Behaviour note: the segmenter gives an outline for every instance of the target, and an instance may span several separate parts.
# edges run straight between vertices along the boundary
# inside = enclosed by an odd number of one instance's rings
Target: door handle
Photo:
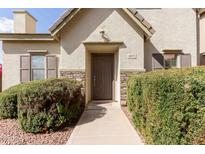
[[[94,84],[93,82],[94,88],[95,86],[96,82],[95,84],[96,80],[96,76],[94,74],[93,79]]]

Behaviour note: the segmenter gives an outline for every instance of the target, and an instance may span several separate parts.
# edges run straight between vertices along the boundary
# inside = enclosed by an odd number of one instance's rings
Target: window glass
[[[175,54],[169,53],[171,54],[166,53],[165,55],[164,53],[165,67],[166,68],[173,68],[177,67],[177,54]]]
[[[32,60],[32,68],[44,68],[45,66],[44,56],[33,56],[30,58],[32,58],[31,62]]]
[[[45,56],[33,55],[35,56],[31,56],[31,62],[32,76],[32,80],[40,80],[45,79]]]
[[[37,70],[33,69],[32,74],[33,74],[33,78],[31,79],[36,80],[40,80],[45,79],[45,70]]]

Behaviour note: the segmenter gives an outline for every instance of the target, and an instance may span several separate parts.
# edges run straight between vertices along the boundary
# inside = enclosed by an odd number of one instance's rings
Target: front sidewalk
[[[86,108],[82,116],[70,137],[67,143],[68,144],[95,144],[112,145],[123,144],[128,145],[143,144],[143,143],[139,136],[121,109],[120,106],[115,103],[106,103],[101,102],[103,103],[90,103]]]

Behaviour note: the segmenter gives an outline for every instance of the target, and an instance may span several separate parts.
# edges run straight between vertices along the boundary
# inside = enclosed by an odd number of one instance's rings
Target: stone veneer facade
[[[127,81],[129,77],[137,74],[142,73],[142,72],[138,71],[140,72],[132,71],[121,71],[120,76],[120,91],[121,105],[126,105],[127,93]],[[75,71],[65,70],[61,70],[60,73],[60,77],[68,77],[68,78],[76,80],[82,83],[83,86],[82,91],[85,96],[85,72],[83,71]]]
[[[140,72],[132,71],[121,71],[120,74],[120,95],[121,105],[126,105],[127,95],[127,82],[130,76],[132,76],[143,72],[138,71]]]
[[[82,86],[83,86],[82,88],[82,92],[85,96],[85,71],[79,71],[73,70],[75,71],[65,70],[60,70],[60,77],[65,77],[76,80],[80,82],[81,82]]]

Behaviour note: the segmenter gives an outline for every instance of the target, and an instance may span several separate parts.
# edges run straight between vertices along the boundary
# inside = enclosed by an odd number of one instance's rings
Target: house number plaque
[[[128,59],[136,59],[137,57],[137,55],[135,54],[129,54],[127,55]]]

